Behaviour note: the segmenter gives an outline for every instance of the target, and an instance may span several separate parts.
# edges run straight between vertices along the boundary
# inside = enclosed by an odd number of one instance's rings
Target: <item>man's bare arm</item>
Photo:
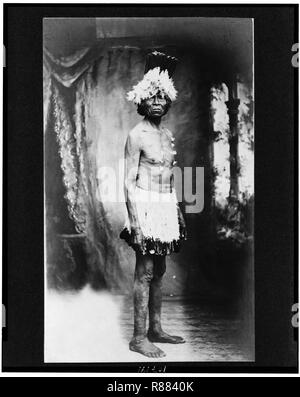
[[[129,219],[132,229],[137,229],[140,227],[138,219],[135,201],[134,194],[136,186],[136,182],[138,171],[139,162],[140,156],[140,145],[138,133],[135,131],[131,131],[128,136],[125,147],[125,168],[124,185],[124,189],[126,204],[128,212]]]

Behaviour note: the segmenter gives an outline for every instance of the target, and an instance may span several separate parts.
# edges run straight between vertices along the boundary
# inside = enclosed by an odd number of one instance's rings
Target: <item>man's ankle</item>
[[[159,334],[163,332],[162,329],[162,327],[160,326],[154,325],[156,326],[150,326],[148,332],[150,334]]]
[[[131,340],[130,343],[139,343],[145,340],[146,338],[147,340],[147,336],[145,335],[134,335]]]

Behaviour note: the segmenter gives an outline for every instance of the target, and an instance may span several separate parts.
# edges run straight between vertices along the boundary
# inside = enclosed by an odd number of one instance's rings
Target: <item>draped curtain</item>
[[[93,149],[89,151],[89,146],[94,143],[90,141],[86,131],[86,120],[89,109],[88,99],[91,94],[92,77],[88,72],[102,55],[97,46],[92,48],[85,48],[71,56],[59,59],[55,58],[44,48],[44,131],[48,129],[49,119],[53,119],[53,131],[49,131],[56,135],[65,191],[64,197],[66,201],[69,215],[78,234],[84,236],[87,259],[89,263],[90,271],[100,271],[109,287],[120,287],[122,273],[117,265],[113,267],[109,266],[110,263],[119,264],[115,257],[116,251],[107,247],[107,242],[112,240],[112,233],[110,225],[106,220],[106,213],[100,198],[97,183],[97,164]]]

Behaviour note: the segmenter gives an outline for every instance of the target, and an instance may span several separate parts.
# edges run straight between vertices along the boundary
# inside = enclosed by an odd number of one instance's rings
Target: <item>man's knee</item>
[[[143,258],[137,262],[136,275],[137,282],[138,281],[144,283],[150,283],[152,280],[154,276],[153,262],[152,258]]]
[[[154,277],[153,269],[149,268],[146,269],[145,268],[143,272],[139,272],[138,279],[138,281],[142,283],[146,283],[149,284],[152,280]]]

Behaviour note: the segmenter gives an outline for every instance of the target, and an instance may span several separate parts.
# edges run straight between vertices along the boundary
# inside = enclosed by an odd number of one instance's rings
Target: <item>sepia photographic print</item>
[[[96,363],[255,362],[254,203],[254,164],[255,144],[254,121],[254,20],[249,18],[200,17],[56,18],[43,18],[44,217],[44,297],[44,359],[46,363]]]

